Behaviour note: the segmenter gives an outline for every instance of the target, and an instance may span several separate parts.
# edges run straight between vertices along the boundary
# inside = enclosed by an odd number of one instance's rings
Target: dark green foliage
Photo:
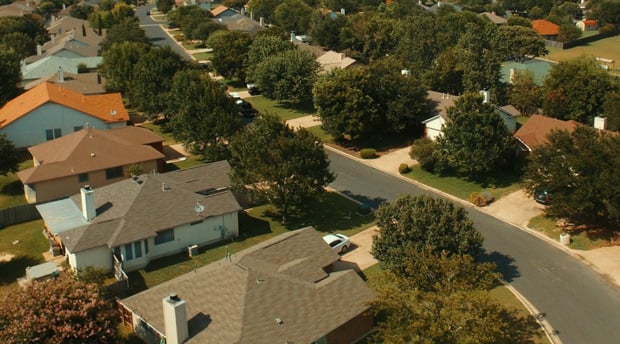
[[[382,204],[375,213],[381,234],[373,239],[372,255],[380,262],[382,267],[400,275],[407,275],[405,262],[407,258],[411,259],[414,252],[428,251],[437,254],[445,251],[449,255],[470,255],[477,258],[481,251],[483,237],[474,227],[465,210],[448,201],[428,196],[421,196],[403,195],[390,204]]]
[[[552,68],[544,82],[544,96],[543,109],[546,116],[552,117],[564,120],[574,120],[587,125],[592,125],[594,116],[603,112],[603,104],[606,93],[618,92],[618,82],[608,73],[592,58],[584,57],[570,61],[561,62]]]
[[[80,63],[77,65],[77,69],[78,73],[87,73],[89,70],[86,64],[84,63]]]
[[[75,18],[86,20],[87,20],[91,13],[93,13],[95,9],[94,7],[85,3],[83,4],[79,4],[72,6],[70,10],[69,15]]]
[[[606,94],[603,105],[604,115],[606,116],[608,123],[608,129],[614,131],[620,131],[620,90],[616,90],[615,92],[610,92]]]
[[[302,128],[296,131],[284,124],[279,118],[274,115],[265,114],[258,118],[243,131],[232,139],[230,145],[232,171],[231,176],[231,183],[234,189],[246,193],[253,200],[269,202],[278,209],[284,223],[291,217],[303,214],[309,203],[313,201],[324,192],[324,187],[334,180],[334,176],[329,170],[329,161],[320,140],[307,130]]]
[[[281,37],[276,35],[262,35],[254,37],[254,38],[249,48],[247,56],[247,70],[246,77],[247,81],[252,82],[256,80],[255,74],[258,66],[261,62],[269,58],[294,48],[292,44]]]
[[[166,115],[170,118],[169,127],[175,139],[183,143],[189,150],[193,154],[201,155],[205,161],[217,161],[229,158],[227,143],[235,133],[241,129],[242,124],[232,99],[225,93],[223,88],[207,74],[197,70],[190,70],[186,71],[180,71],[174,76],[168,97]]]
[[[192,5],[188,6],[182,6],[167,14],[168,21],[177,25],[186,39],[191,40],[197,39],[202,40],[206,40],[210,34],[218,30],[226,29],[225,25],[217,23],[212,20],[213,16],[210,11],[202,8],[196,5]]]
[[[377,154],[375,149],[371,148],[362,148],[359,153],[361,158],[364,159],[373,159],[377,157]]]
[[[127,18],[112,26],[107,32],[106,36],[100,44],[101,51],[104,53],[116,43],[127,42],[136,42],[151,45],[150,41],[141,27],[137,18]]]
[[[567,42],[575,40],[581,37],[582,35],[582,31],[578,28],[571,22],[572,23],[567,23],[560,25],[559,32],[558,37],[557,35],[557,40],[561,42]]]
[[[421,168],[427,171],[434,171],[436,163],[436,159],[434,155],[435,150],[437,149],[437,145],[434,141],[427,137],[426,137],[415,140],[413,143],[409,154],[411,158],[416,160],[420,165]]]
[[[409,165],[405,163],[401,163],[398,169],[400,174],[405,174],[411,171],[411,169]]]
[[[24,33],[20,32],[12,32],[0,36],[0,45],[3,50],[7,50],[11,49],[18,54],[21,59],[23,59],[29,56],[36,54],[36,44],[33,38]]]
[[[245,69],[244,62],[247,58],[247,54],[251,43],[251,39],[246,33],[237,31],[228,31],[223,30],[215,32],[210,35],[207,41],[207,47],[215,49],[211,60],[213,68],[220,74],[229,78],[237,78],[241,80],[245,80]]]
[[[616,135],[594,129],[587,126],[580,126],[571,134],[565,131],[554,131],[548,137],[549,143],[534,150],[531,154],[527,172],[525,186],[527,191],[532,194],[537,190],[546,189],[553,199],[546,209],[549,214],[559,217],[566,217],[578,222],[594,222],[603,221],[613,223],[620,223],[620,190],[617,186],[620,182],[620,176],[617,172],[620,168],[620,137]]]
[[[130,41],[123,41],[112,45],[109,49],[104,50],[103,55],[103,61],[98,71],[105,77],[105,89],[109,92],[120,92],[125,96],[129,94],[129,87],[133,74],[133,69],[141,59],[150,50],[150,45],[142,42]]]
[[[173,7],[175,3],[174,0],[156,0],[156,8],[161,12],[165,14],[169,12]]]
[[[346,26],[347,22],[346,18],[343,16],[339,16],[334,19],[315,10],[310,18],[309,30],[309,34],[312,38],[314,43],[331,50],[340,51],[344,50],[341,39],[340,31]]]
[[[512,59],[521,62],[528,58],[542,56],[546,55],[548,53],[543,39],[537,32],[532,29],[521,26],[502,26],[498,29],[499,37],[499,43],[503,51],[504,57],[506,59]]]
[[[0,36],[10,33],[16,32],[20,32],[25,34],[31,38],[37,43],[42,44],[50,39],[49,34],[45,26],[44,20],[39,15],[25,15],[20,17],[0,17]]]
[[[0,175],[5,175],[10,172],[16,172],[20,161],[18,153],[15,148],[13,142],[8,139],[5,133],[0,133]]]
[[[309,26],[311,16],[314,11],[314,9],[302,0],[283,0],[275,9],[274,14],[274,18],[278,26],[282,27],[285,31],[289,32],[292,31],[298,34],[307,33]]]
[[[11,50],[6,50],[2,49],[0,52],[0,80],[3,80],[0,83],[0,106],[4,105],[5,103],[21,93],[22,89],[21,85],[20,56]]]
[[[535,114],[542,105],[542,88],[535,83],[533,73],[528,70],[523,71],[515,71],[514,79],[512,81],[508,89],[510,104],[513,104],[522,114],[527,115]]]

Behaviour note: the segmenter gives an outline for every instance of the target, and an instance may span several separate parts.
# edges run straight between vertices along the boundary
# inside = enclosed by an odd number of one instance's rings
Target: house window
[[[118,167],[106,169],[105,173],[106,175],[106,179],[114,179],[119,178],[123,176],[123,170],[122,166],[120,167]]]
[[[46,138],[48,141],[51,140],[58,138],[62,136],[61,129],[62,128],[55,128],[53,129],[46,129]]]
[[[155,245],[157,245],[172,241],[174,240],[174,229],[170,229],[160,232],[158,232],[154,240]]]
[[[78,179],[79,183],[83,183],[88,182],[89,178],[88,177],[88,173],[83,173],[78,175]]]
[[[142,256],[142,250],[141,241],[137,241],[139,242],[134,242],[134,249],[135,257],[138,258]]]
[[[133,259],[132,243],[125,245],[125,260],[129,260]]]
[[[144,240],[145,254],[148,254],[149,251],[148,240]]]
[[[81,126],[74,126],[74,132],[76,132],[81,130],[85,127]]]

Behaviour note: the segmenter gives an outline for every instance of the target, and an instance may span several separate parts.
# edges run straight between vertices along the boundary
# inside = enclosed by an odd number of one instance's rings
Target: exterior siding
[[[425,126],[425,132],[427,137],[434,141],[436,140],[439,135],[441,135],[443,127],[445,124],[445,120],[441,117],[437,117],[437,118],[433,120],[426,123]]]
[[[373,325],[373,317],[371,311],[367,311],[360,314],[356,317],[350,320],[333,331],[326,336],[328,344],[347,344],[355,342],[372,331]]]
[[[1,130],[1,132],[4,132],[17,148],[23,148],[32,146],[47,141],[46,134],[46,129],[60,128],[63,136],[74,132],[74,127],[87,125],[91,127],[103,130],[113,128],[126,126],[126,122],[108,124],[97,118],[83,113],[54,103],[48,102],[25,115]]]
[[[45,202],[73,195],[80,192],[80,188],[86,185],[90,185],[95,188],[107,185],[121,180],[127,177],[127,170],[129,165],[123,167],[123,176],[115,179],[106,179],[105,170],[96,171],[88,173],[88,182],[79,182],[79,173],[69,176],[57,179],[45,181],[33,184],[24,185],[24,190],[28,203]],[[143,171],[146,173],[158,169],[158,160],[153,160],[142,162]],[[31,192],[32,188],[36,191]]]
[[[100,246],[92,249],[75,253],[72,253],[68,250],[66,250],[66,255],[73,270],[79,270],[89,266],[103,269],[106,271],[112,271],[113,266],[112,263],[112,252],[110,248],[106,246]]]

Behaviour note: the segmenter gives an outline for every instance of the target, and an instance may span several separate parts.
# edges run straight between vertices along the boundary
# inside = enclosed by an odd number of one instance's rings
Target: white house
[[[436,140],[443,130],[443,127],[446,123],[448,119],[447,112],[447,108],[454,106],[455,101],[459,97],[450,94],[433,91],[428,91],[428,97],[435,105],[436,114],[421,123],[425,125],[425,136],[433,140]]]
[[[98,267],[108,271],[113,269],[119,278],[123,272],[142,268],[154,259],[188,250],[193,245],[200,246],[237,236],[239,232],[237,212],[242,209],[228,187],[230,166],[226,160],[196,167],[160,174],[145,174],[96,189],[86,186],[82,188],[80,194],[58,201],[43,204],[36,206],[45,221],[46,229],[63,248],[71,268],[78,271],[88,266]]]

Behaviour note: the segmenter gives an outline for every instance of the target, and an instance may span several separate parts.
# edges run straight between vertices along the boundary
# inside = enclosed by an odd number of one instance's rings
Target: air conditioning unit
[[[188,254],[190,258],[198,255],[199,254],[198,249],[198,245],[192,245],[188,246]]]

